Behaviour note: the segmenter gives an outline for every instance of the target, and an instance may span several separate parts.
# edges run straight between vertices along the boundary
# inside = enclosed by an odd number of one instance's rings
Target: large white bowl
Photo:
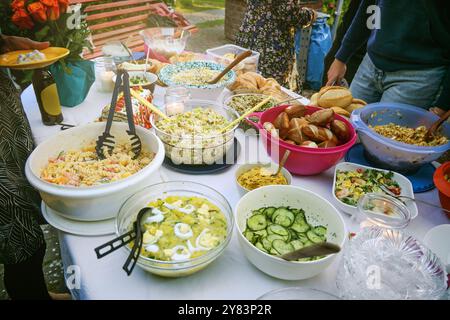
[[[51,208],[67,218],[82,221],[99,221],[114,218],[117,214],[121,206],[126,199],[139,190],[155,182],[152,177],[162,164],[165,154],[163,144],[155,134],[144,128],[137,126],[136,131],[141,140],[143,149],[154,152],[155,156],[151,163],[135,174],[122,180],[98,186],[84,187],[63,186],[50,183],[40,179],[40,171],[47,165],[49,157],[55,157],[63,150],[79,149],[93,141],[97,141],[98,136],[102,134],[105,128],[105,123],[98,122],[79,126],[62,132],[43,142],[35,149],[26,162],[25,172],[30,184],[39,191],[44,202]],[[129,140],[125,130],[129,129],[127,123],[113,122],[111,133],[115,138],[116,143]]]
[[[345,243],[347,233],[344,221],[336,208],[328,201],[317,194],[300,187],[292,186],[280,186],[278,185],[259,188],[248,193],[240,200],[235,208],[235,218],[239,242],[244,253],[251,263],[260,270],[267,274],[280,279],[289,280],[299,280],[313,277],[325,270],[335,260],[336,255],[330,255],[319,260],[304,262],[290,262],[263,252],[251,244],[243,235],[245,228],[247,219],[251,212],[262,207],[273,206],[278,207],[283,206],[287,206],[304,209],[307,220],[313,225],[323,225],[327,227],[327,233],[326,237],[328,242],[337,244],[343,247]]]
[[[336,176],[338,170],[343,171],[355,171],[358,169],[368,170],[369,169],[376,170],[388,173],[390,170],[386,170],[357,164],[348,162],[340,162],[335,168],[334,179],[332,191],[334,199],[339,209],[343,210],[342,211],[351,215],[358,213],[358,209],[357,206],[353,206],[345,203],[338,199],[335,194],[336,182]],[[393,172],[393,178],[399,185],[401,189],[401,195],[409,197],[414,199],[414,193],[412,184],[409,179],[402,175],[396,172]],[[411,214],[411,219],[417,218],[418,213],[418,209],[416,203],[412,201],[405,201],[405,205],[409,210]]]

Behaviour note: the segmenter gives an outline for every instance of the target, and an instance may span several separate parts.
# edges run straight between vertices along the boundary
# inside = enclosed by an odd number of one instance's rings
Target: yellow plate
[[[24,70],[36,69],[45,67],[54,63],[60,59],[68,55],[70,52],[68,49],[59,47],[50,47],[43,50],[38,50],[45,55],[45,59],[40,61],[36,61],[25,63],[18,64],[17,61],[19,54],[23,54],[34,51],[32,50],[22,50],[10,52],[0,55],[0,67],[4,67],[13,69]]]

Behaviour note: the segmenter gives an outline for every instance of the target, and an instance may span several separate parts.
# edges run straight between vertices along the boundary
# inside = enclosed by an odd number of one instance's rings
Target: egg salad
[[[146,230],[143,235],[143,242],[141,255],[153,259],[164,261],[181,261],[195,258],[205,254],[219,245],[226,239],[227,233],[227,221],[224,215],[218,207],[206,199],[198,197],[178,196],[170,196],[164,199],[157,199],[147,205],[152,208],[152,213],[145,222],[145,226]]]
[[[352,171],[346,171],[338,170],[336,175],[335,188],[335,194],[338,199],[344,203],[349,205],[356,206],[359,200],[364,194],[371,193],[384,193],[380,186],[383,185],[393,193],[396,195],[401,195],[401,189],[398,183],[393,178],[393,172],[387,172],[371,169],[363,169],[362,168]]]

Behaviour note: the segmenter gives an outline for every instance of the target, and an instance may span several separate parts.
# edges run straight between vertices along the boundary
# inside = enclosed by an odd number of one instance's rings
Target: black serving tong
[[[96,253],[98,259],[100,259],[135,240],[134,244],[126,261],[123,267],[128,276],[131,274],[136,264],[140,254],[142,247],[143,230],[146,218],[152,213],[152,208],[146,207],[140,210],[138,214],[131,230],[116,238],[103,244],[98,247],[94,249]]]
[[[136,159],[139,155],[142,149],[141,141],[136,132],[134,121],[129,81],[129,75],[127,71],[119,68],[117,75],[114,89],[107,120],[105,130],[102,135],[98,137],[96,144],[96,153],[101,160],[105,158],[104,150],[105,146],[110,156],[115,146],[114,136],[112,136],[110,132],[114,117],[115,109],[120,91],[123,90],[128,124],[129,128],[126,132],[130,137],[132,149],[134,154],[133,159]]]

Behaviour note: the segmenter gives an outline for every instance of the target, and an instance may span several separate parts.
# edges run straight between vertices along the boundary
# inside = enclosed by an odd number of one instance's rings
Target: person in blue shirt
[[[450,108],[450,2],[445,0],[418,0],[414,1],[400,0],[363,0],[349,29],[342,40],[340,48],[336,54],[335,59],[329,69],[327,85],[338,82],[345,77],[346,69],[346,64],[357,50],[367,41],[367,52],[351,84],[351,91],[355,98],[362,99],[369,103],[378,102],[395,102],[409,104],[424,108],[429,109],[439,114]]]

